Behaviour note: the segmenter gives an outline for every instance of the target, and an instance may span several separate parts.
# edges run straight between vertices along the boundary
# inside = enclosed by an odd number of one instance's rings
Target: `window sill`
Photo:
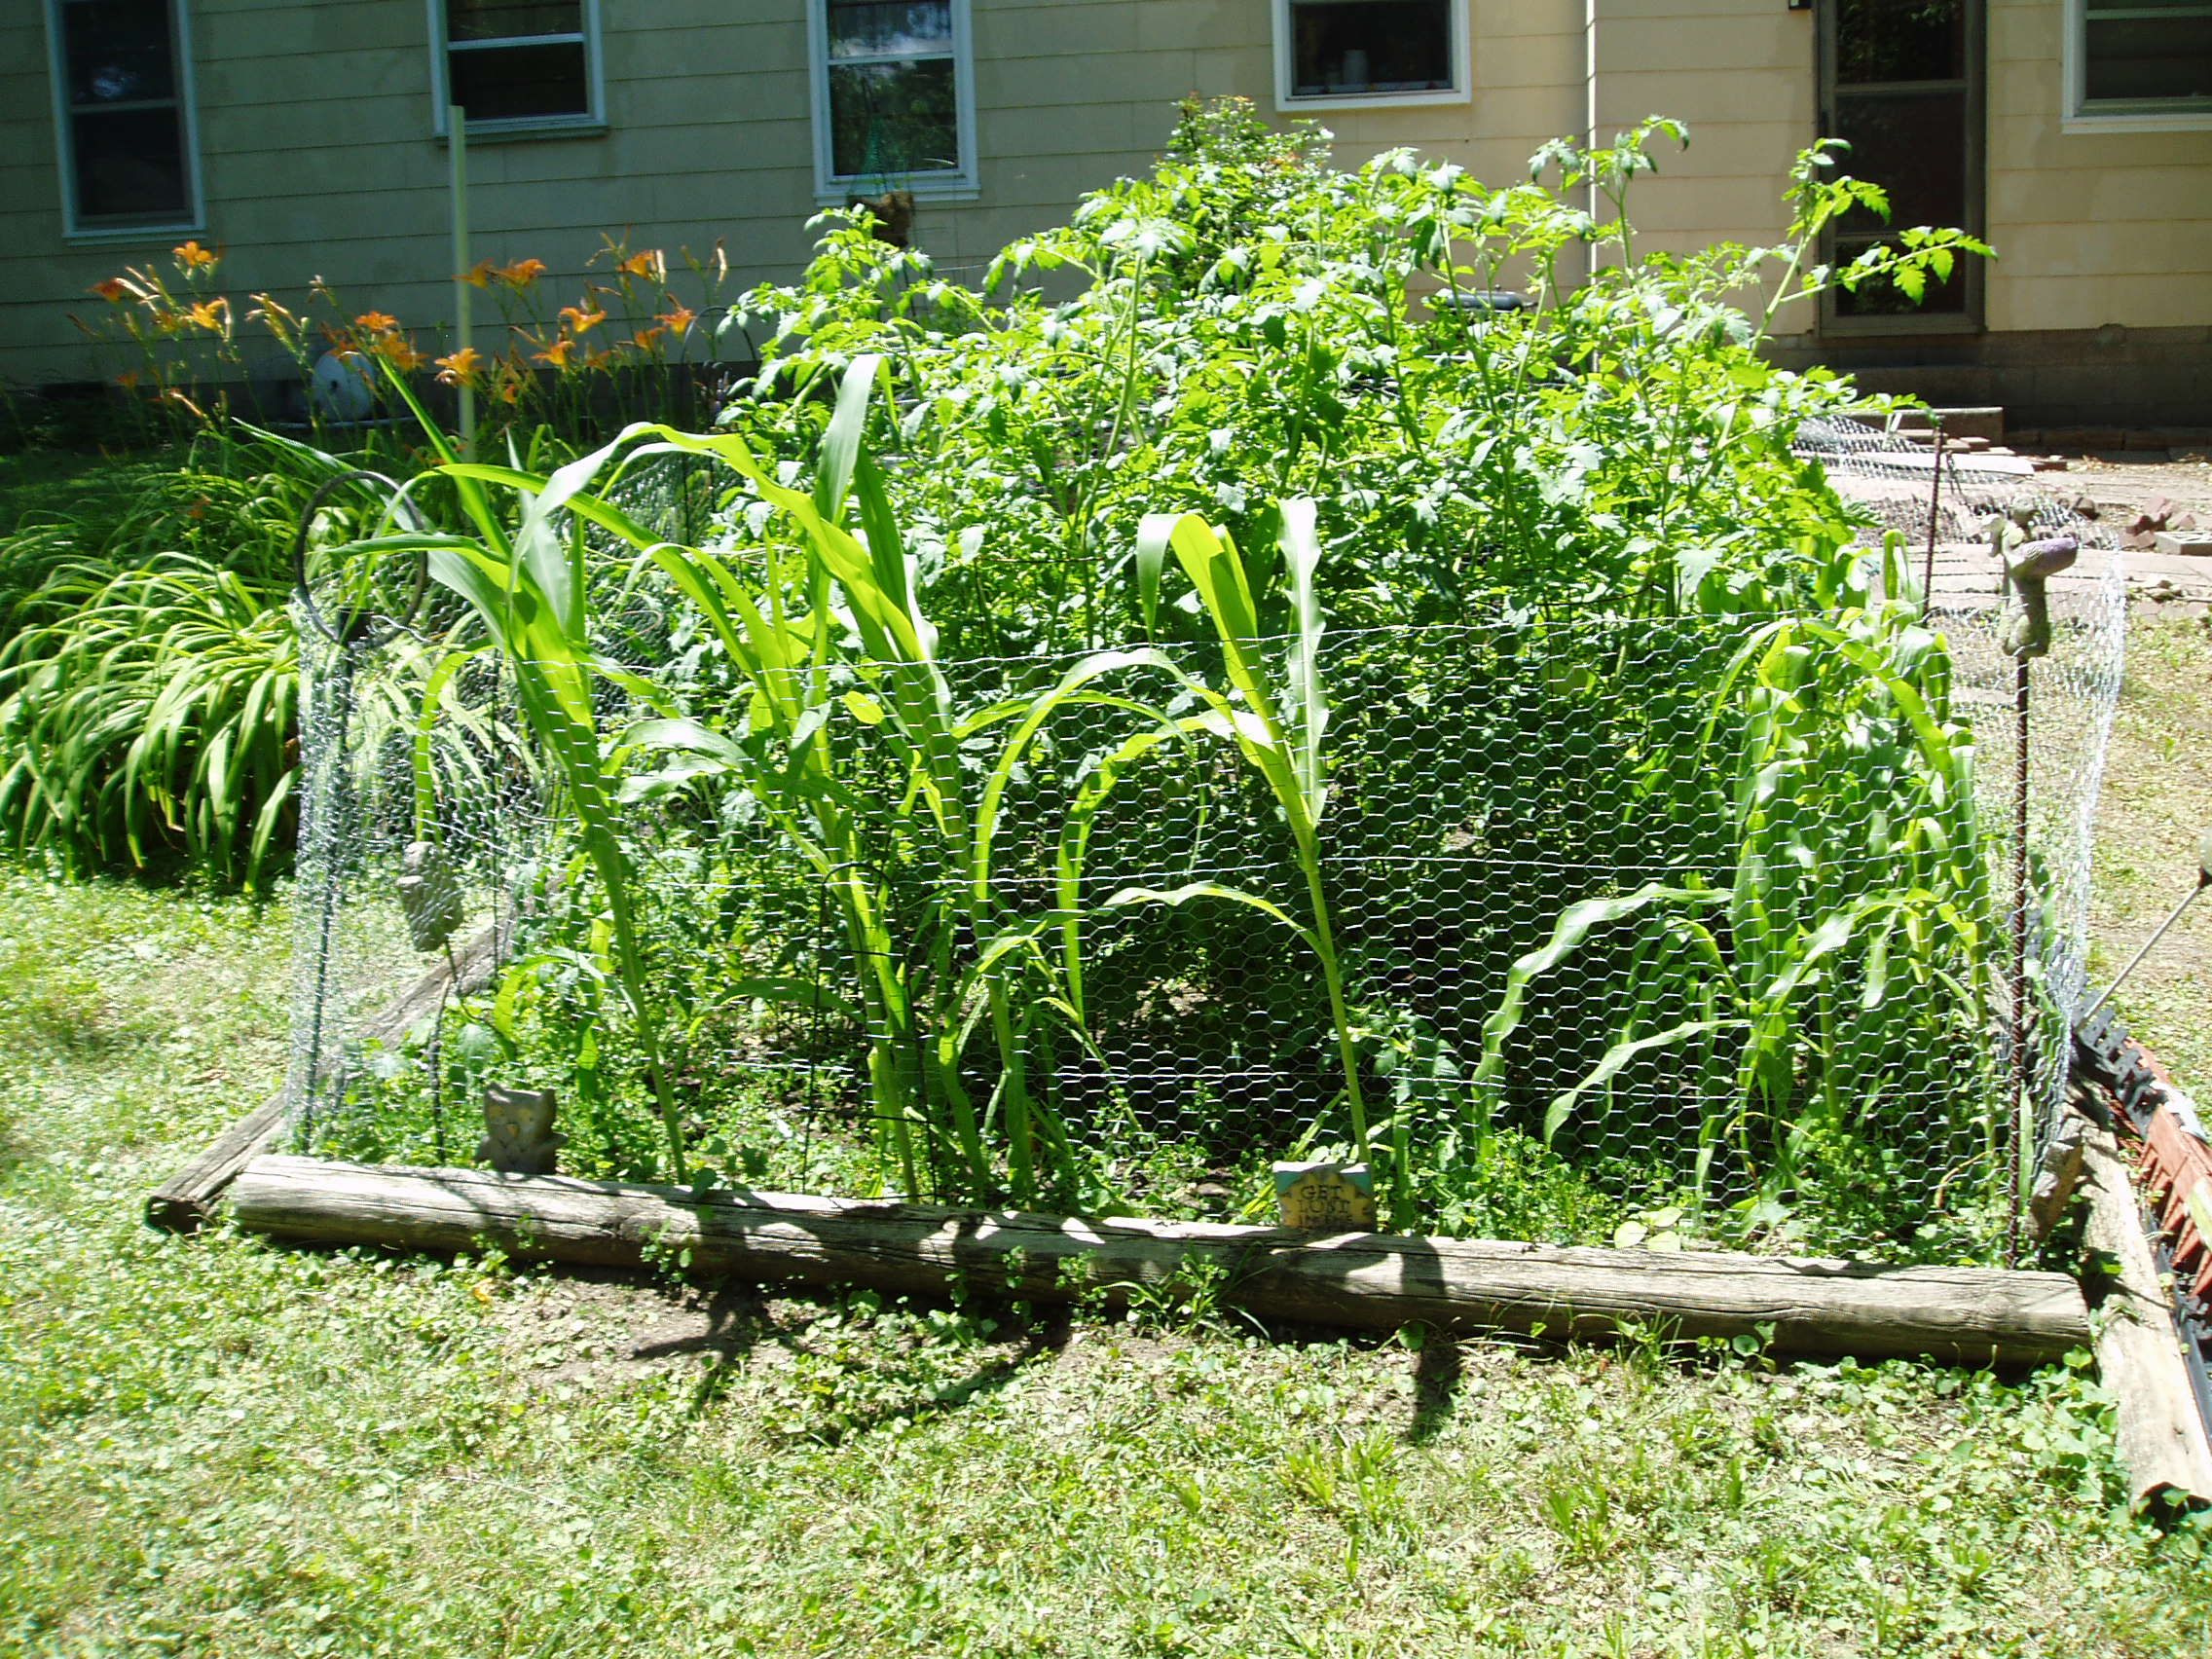
[[[465,129],[467,141],[472,147],[490,143],[515,142],[541,139],[601,137],[610,132],[610,125],[603,119],[578,117],[539,120],[471,124]],[[450,132],[438,131],[432,135],[439,146],[450,145]]]
[[[979,201],[981,194],[978,184],[967,179],[946,180],[941,182],[915,180],[902,182],[856,179],[819,182],[815,194],[816,204],[823,206],[843,206],[855,197],[875,197],[886,191],[903,191],[911,194],[917,203],[928,202],[962,203]]]
[[[2212,131],[2212,110],[2193,111],[2064,115],[2061,120],[2061,132],[2069,134]]]
[[[125,245],[151,240],[203,235],[207,230],[203,219],[167,225],[141,225],[78,229],[65,229],[62,239],[65,244],[76,246]]]
[[[1471,103],[1471,92],[1464,90],[1393,92],[1327,92],[1309,95],[1278,96],[1275,102],[1279,111],[1290,113],[1318,110],[1340,111],[1382,107],[1412,107]]]

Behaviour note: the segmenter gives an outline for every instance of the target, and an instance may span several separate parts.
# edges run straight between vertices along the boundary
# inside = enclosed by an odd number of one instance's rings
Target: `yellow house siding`
[[[1989,21],[1988,229],[2000,257],[1989,273],[1987,325],[1994,331],[2212,325],[2212,130],[2105,133],[2061,130],[2063,8],[2053,0],[1990,0]]]
[[[1784,191],[1790,159],[1815,133],[1815,24],[1811,13],[1790,13],[1768,0],[1694,0],[1673,7],[1656,0],[1598,0],[1598,139],[1603,142],[1651,114],[1677,116],[1691,125],[1690,148],[1677,155],[1664,139],[1656,149],[1660,170],[1635,187],[1638,224],[1654,244],[1685,252],[1714,240],[1770,242],[1785,229]]]
[[[1150,165],[1185,93],[1242,93],[1268,113],[1327,126],[1345,162],[1411,144],[1498,184],[1521,178],[1530,151],[1557,134],[1610,136],[1653,112],[1680,116],[1693,128],[1686,154],[1659,145],[1660,171],[1634,193],[1642,245],[1686,250],[1719,240],[1767,242],[1782,233],[1788,163],[1816,132],[1816,16],[1768,0],[1596,0],[1597,93],[1592,111],[1585,0],[1467,0],[1473,81],[1468,101],[1411,107],[1274,108],[1272,0],[973,0],[979,192],[974,202],[924,201],[918,234],[947,266],[970,270],[1007,240],[1057,219],[1082,191]],[[298,300],[311,276],[326,276],[354,309],[395,312],[430,346],[452,310],[445,148],[433,138],[425,0],[190,0],[207,240],[227,247],[226,287]],[[808,249],[804,222],[817,208],[805,0],[602,0],[606,132],[471,144],[475,253],[547,260],[556,304],[578,296],[605,231],[669,249],[727,245],[732,287],[794,276]],[[1992,331],[2212,325],[2212,134],[2061,131],[2061,0],[1989,0],[1987,231],[2004,255],[1986,283]],[[125,265],[166,259],[174,236],[69,244],[62,236],[43,3],[19,0],[0,22],[0,380],[19,383],[95,373],[69,316],[100,309],[86,288]]]

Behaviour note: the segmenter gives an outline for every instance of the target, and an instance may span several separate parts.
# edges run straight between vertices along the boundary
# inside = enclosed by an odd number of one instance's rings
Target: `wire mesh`
[[[1932,741],[1882,679],[1851,666],[1837,615],[1506,615],[1475,625],[1327,633],[1311,665],[1326,695],[1325,802],[1309,858],[1279,796],[1192,688],[1222,682],[1219,647],[1154,645],[1026,721],[1085,657],[946,657],[936,685],[963,724],[956,789],[932,792],[882,732],[886,688],[830,660],[793,677],[837,755],[834,842],[777,781],[688,752],[627,750],[616,798],[645,978],[625,986],[603,890],[492,651],[460,662],[414,633],[367,652],[312,635],[293,1116],[304,1143],[329,1154],[416,1163],[469,1160],[487,1083],[554,1088],[570,1170],[638,1176],[663,1169],[654,1083],[670,1083],[699,1177],[788,1190],[1230,1219],[1269,1214],[1275,1159],[1362,1156],[1376,1165],[1396,1226],[1576,1242],[1626,1236],[1903,1257],[1990,1260],[2001,1251],[2018,1161],[2061,1091],[2066,1020],[2081,1001],[2088,840],[2125,616],[2117,557],[2099,549],[2055,588],[2056,642],[2035,670],[2029,739],[2030,1123],[2011,1092],[2014,671],[1998,645],[1997,564],[1973,537],[2024,480],[1928,461],[1926,450],[1866,427],[1831,425],[1807,434],[1843,495],[1918,546],[1936,523],[1931,637],[1896,618],[1850,640],[1926,694]],[[603,732],[647,715],[639,685],[745,738],[749,690],[674,596],[610,559],[596,645],[637,678],[598,684]],[[396,989],[487,929],[504,930],[498,971],[402,1033],[373,1031]],[[634,474],[623,506],[680,540],[714,535],[717,505],[682,460]],[[447,931],[427,942],[399,901],[411,846],[451,888]],[[659,1017],[665,1078],[648,1076],[632,998]],[[1285,682],[1293,642],[1265,643],[1268,673]]]
[[[2033,899],[2027,921],[2032,1008],[2030,1073],[2037,1143],[2055,1128],[2063,1111],[2071,1024],[2087,1004],[2087,919],[2096,812],[2124,663],[2127,601],[2123,551],[2110,529],[2043,487],[2031,461],[1945,448],[1896,430],[1841,422],[1823,424],[1802,435],[1802,452],[1818,456],[1840,496],[1918,550],[1931,619],[1943,627],[1961,671],[1958,707],[1972,728],[1995,866],[2009,873],[2017,857],[2016,808],[2024,795],[2027,811],[2026,854]],[[1988,539],[1993,519],[2021,507],[2035,536],[2070,536],[2080,548],[2077,563],[2048,583],[2056,633],[2053,650],[2030,667],[2026,775],[2023,780],[2014,665],[2000,646],[2003,572]],[[1998,1036],[2002,1065],[2011,1067],[2009,1019]]]

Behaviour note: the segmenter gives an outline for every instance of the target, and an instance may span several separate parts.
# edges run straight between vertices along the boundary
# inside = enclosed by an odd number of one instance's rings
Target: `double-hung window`
[[[65,231],[82,236],[197,230],[201,214],[185,0],[47,0]]]
[[[2212,0],[2067,0],[2067,126],[2076,129],[2146,129],[2212,127]]]
[[[818,192],[827,198],[849,192],[902,189],[923,195],[970,194],[977,188],[972,45],[968,0],[809,0]]]
[[[1469,0],[1273,0],[1276,94],[1280,106],[1351,107],[1374,104],[1424,104],[1467,101],[1471,93],[1467,15]]]
[[[432,0],[434,129],[443,134],[448,104],[462,106],[471,134],[598,126],[603,121],[599,53],[599,0]]]

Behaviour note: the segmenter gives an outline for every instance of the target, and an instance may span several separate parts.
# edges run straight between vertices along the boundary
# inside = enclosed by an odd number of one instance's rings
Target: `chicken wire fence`
[[[840,744],[849,857],[831,858],[769,800],[695,752],[631,751],[612,790],[644,979],[626,984],[598,870],[516,708],[511,667],[401,630],[349,645],[311,626],[292,1120],[298,1143],[327,1155],[424,1164],[475,1161],[487,1084],[553,1090],[567,1173],[662,1173],[660,1085],[674,1103],[694,1178],[759,1188],[1224,1219],[1271,1214],[1272,1160],[1363,1157],[1377,1167],[1388,1221],[1427,1230],[1588,1242],[1632,1236],[1949,1259],[2002,1255],[2018,1167],[2061,1093],[2067,1023],[2081,1000],[2088,839],[2125,615],[2116,556],[2053,584],[2054,648],[2034,666],[2027,755],[2027,978],[2013,975],[2017,720],[1991,561],[1973,526],[2017,492],[1866,427],[1811,433],[1840,489],[1919,546],[1938,512],[1933,645],[1907,628],[1869,644],[1921,677],[1937,750],[1876,678],[1791,683],[1790,653],[1840,663],[1825,618],[1586,616],[1325,634],[1317,652],[1327,793],[1311,862],[1255,769],[1195,717],[1191,682],[1219,680],[1220,650],[1176,645],[1118,665],[1015,738],[1077,658],[971,659],[941,665],[972,793],[947,810],[871,738],[885,717],[872,689],[837,663],[803,672],[820,742]],[[599,648],[635,678],[597,686],[602,731],[630,726],[647,683],[742,732],[746,695],[667,596],[633,580],[601,609]],[[688,540],[710,533],[696,481],[675,461],[628,485],[625,508]],[[403,986],[443,964],[461,980],[395,1028],[385,1013]],[[447,894],[445,923],[425,929],[402,899],[426,876]],[[658,1076],[643,1050],[632,999],[649,1004],[661,1031]],[[2015,1016],[2030,1031],[2026,1100],[2014,1096]]]
[[[1818,458],[1840,495],[1917,554],[1931,620],[1944,629],[1962,672],[1957,713],[1968,720],[1984,762],[1981,789],[1993,834],[1992,857],[2009,883],[2024,849],[2017,830],[2019,805],[2026,806],[2025,857],[2033,898],[2028,916],[2028,957],[2042,981],[2040,1016],[2030,1026],[2037,1142],[2055,1130],[2063,1111],[2072,1023],[2087,1005],[2087,923],[2095,818],[2123,669],[2127,609],[2124,552],[2111,531],[2043,486],[2030,461],[1939,447],[1901,431],[1856,421],[1810,425],[1800,436],[1800,452]],[[1989,541],[1993,520],[2015,514],[2034,537],[2065,537],[2077,546],[2076,562],[2048,582],[2055,631],[2053,651],[2030,666],[2024,756],[2015,663],[2001,648],[2002,570]],[[2005,1066],[2011,1067],[2009,1022],[1999,1039]]]

